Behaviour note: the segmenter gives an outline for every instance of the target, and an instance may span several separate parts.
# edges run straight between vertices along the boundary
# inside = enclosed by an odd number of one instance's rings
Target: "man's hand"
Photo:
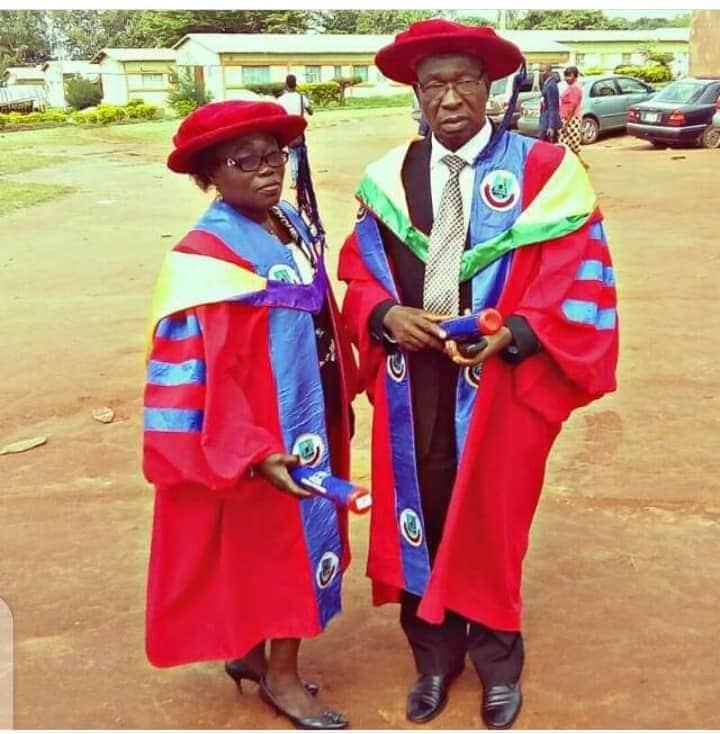
[[[556,132],[553,128],[549,128],[546,132],[546,136],[548,141],[554,141],[556,137]]]
[[[445,351],[453,362],[458,365],[463,367],[474,366],[485,361],[490,357],[500,352],[510,345],[513,339],[511,331],[504,325],[497,333],[489,335],[483,337],[486,342],[486,346],[482,350],[472,357],[463,356],[462,345],[458,345],[454,340],[448,340],[445,344]]]
[[[256,466],[256,471],[263,476],[278,489],[300,498],[310,497],[311,493],[297,485],[289,474],[288,467],[293,467],[299,465],[299,456],[276,453],[268,456],[266,459]]]
[[[383,326],[397,343],[402,350],[414,352],[427,348],[432,348],[440,351],[444,351],[444,340],[447,334],[436,324],[450,317],[396,304],[388,310],[383,320]]]

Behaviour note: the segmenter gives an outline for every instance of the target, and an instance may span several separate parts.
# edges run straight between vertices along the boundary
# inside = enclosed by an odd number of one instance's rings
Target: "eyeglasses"
[[[462,97],[467,97],[471,96],[476,92],[477,88],[484,80],[475,78],[468,78],[450,82],[431,81],[424,84],[418,84],[418,88],[425,97],[430,100],[442,99],[451,87]]]
[[[231,167],[236,167],[245,172],[251,172],[259,170],[264,163],[274,168],[281,167],[287,163],[289,156],[288,152],[283,150],[277,150],[261,155],[251,155],[238,158],[227,158],[225,162],[226,166]]]

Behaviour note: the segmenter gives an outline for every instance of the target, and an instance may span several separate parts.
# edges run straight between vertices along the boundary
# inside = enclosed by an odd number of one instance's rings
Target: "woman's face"
[[[273,136],[265,133],[259,133],[246,136],[218,145],[215,156],[217,162],[211,172],[211,179],[225,202],[251,217],[260,220],[264,219],[269,208],[277,204],[280,199],[285,169],[286,155],[281,149]]]
[[[568,84],[573,84],[576,80],[577,77],[573,74],[569,74],[564,74],[565,80]]]

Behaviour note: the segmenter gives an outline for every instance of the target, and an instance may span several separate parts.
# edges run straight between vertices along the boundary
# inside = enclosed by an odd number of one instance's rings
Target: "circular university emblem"
[[[481,197],[485,204],[490,208],[497,211],[506,211],[510,209],[519,201],[520,195],[520,189],[517,177],[510,171],[503,169],[499,169],[489,173],[484,177],[480,186],[480,191]]]
[[[310,433],[299,435],[293,446],[292,453],[298,455],[302,465],[313,467],[319,465],[324,453],[324,444],[321,438],[318,434]]]
[[[335,577],[339,568],[339,558],[334,552],[328,551],[323,554],[316,568],[316,582],[318,587],[322,589],[326,588],[332,581]]]
[[[412,546],[417,547],[421,545],[423,541],[423,533],[421,521],[417,513],[409,508],[407,508],[400,513],[400,528],[403,538]]]
[[[479,382],[482,369],[482,364],[478,364],[471,367],[466,367],[464,371],[464,379],[472,388],[477,389]]]
[[[396,382],[401,383],[406,374],[406,362],[402,352],[395,352],[387,356],[387,371],[390,377]]]
[[[267,279],[273,281],[277,281],[288,284],[299,284],[300,280],[295,272],[287,265],[283,263],[272,265],[268,271]]]

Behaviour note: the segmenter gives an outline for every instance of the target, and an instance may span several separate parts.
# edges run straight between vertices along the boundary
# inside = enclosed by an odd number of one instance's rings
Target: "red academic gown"
[[[603,331],[567,319],[562,306],[569,299],[592,300],[602,308],[616,307],[615,288],[602,282],[577,279],[578,269],[583,260],[600,260],[606,268],[611,266],[607,243],[597,235],[601,215],[598,210],[582,228],[563,237],[515,249],[510,273],[496,306],[503,315],[518,314],[526,318],[543,349],[516,366],[494,357],[483,366],[482,386],[474,406],[441,541],[418,613],[427,622],[442,622],[446,608],[496,630],[521,630],[521,573],[532,520],[541,491],[548,454],[565,418],[575,409],[615,389],[615,369],[618,352],[618,328]],[[354,342],[359,349],[360,383],[374,405],[372,436],[372,482],[373,500],[368,568],[375,604],[399,601],[403,583],[400,536],[395,505],[386,384],[386,354],[382,345],[371,339],[369,324],[374,307],[394,296],[372,275],[362,258],[357,233],[347,239],[340,256],[339,277],[349,284],[342,311]],[[529,205],[564,155],[558,147],[539,143],[529,154],[523,181],[523,209]]]
[[[272,453],[291,453],[283,442],[277,405],[275,366],[271,364],[267,338],[271,308],[225,302],[195,307],[171,316],[172,331],[157,329],[150,357],[155,361],[204,365],[203,380],[180,386],[146,385],[145,409],[181,408],[180,418],[192,422],[193,411],[203,411],[201,431],[145,431],[143,460],[145,477],[156,486],[151,552],[147,590],[146,647],[149,660],[158,666],[241,657],[262,640],[274,638],[307,638],[319,634],[324,626],[314,595],[315,568],[310,565],[299,500],[275,488],[261,476],[251,476],[251,468]],[[337,308],[331,293],[329,298],[341,368],[341,420],[328,434],[334,472],[346,478],[349,473],[349,403],[353,395],[354,366],[349,344],[338,325]],[[192,232],[176,250],[210,254],[243,264],[216,240]],[[342,542],[341,571],[350,563],[346,513],[338,511]]]

